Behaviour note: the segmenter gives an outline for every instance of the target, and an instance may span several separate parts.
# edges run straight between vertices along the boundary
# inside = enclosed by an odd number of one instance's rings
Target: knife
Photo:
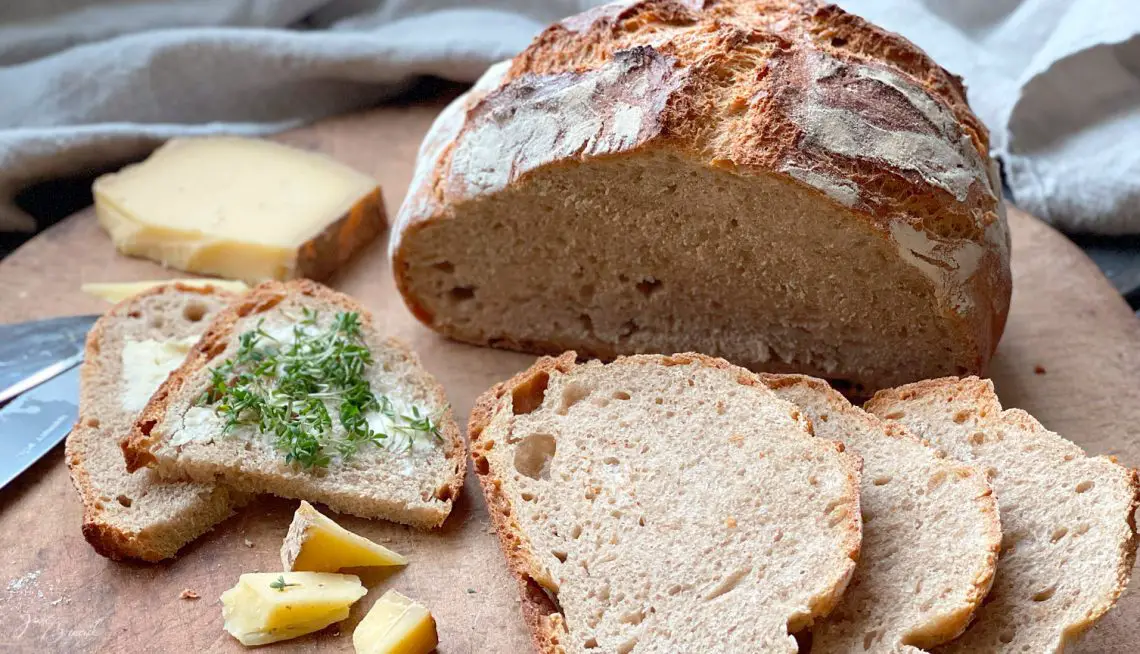
[[[73,367],[22,393],[0,409],[0,487],[5,486],[52,449],[67,436],[78,417],[79,367]]]
[[[81,362],[87,333],[98,316],[88,315],[52,319],[5,325],[0,325],[0,406],[17,395],[46,381]]]

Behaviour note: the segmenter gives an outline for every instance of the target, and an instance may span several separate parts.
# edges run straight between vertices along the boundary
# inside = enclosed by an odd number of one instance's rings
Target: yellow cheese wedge
[[[354,631],[353,643],[356,654],[426,654],[438,646],[438,636],[434,619],[426,608],[394,590],[388,590],[373,606]]]
[[[261,645],[296,637],[319,630],[348,617],[351,605],[367,593],[357,576],[327,573],[297,572],[276,573],[249,573],[241,575],[238,584],[222,594],[224,628],[244,645]]]
[[[348,567],[383,566],[406,565],[407,559],[399,554],[345,529],[313,508],[308,502],[302,501],[295,514],[281,550],[282,565],[286,569],[325,572],[331,572]]]
[[[155,151],[147,160],[99,178],[93,184],[97,219],[111,237],[117,249],[124,254],[148,258],[174,268],[254,283],[269,279],[324,278],[382,231],[386,222],[379,188],[373,179],[323,155],[261,140],[231,137],[173,139]]]
[[[175,283],[196,288],[204,288],[208,286],[235,293],[243,293],[249,290],[249,286],[241,281],[193,278],[183,279],[155,280],[115,283],[89,283],[81,285],[81,290],[86,293],[103,299],[109,302],[116,303],[150,289],[161,285]]]

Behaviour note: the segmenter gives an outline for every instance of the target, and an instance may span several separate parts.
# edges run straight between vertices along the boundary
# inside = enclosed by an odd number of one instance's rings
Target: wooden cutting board
[[[81,508],[71,488],[60,447],[0,494],[0,652],[238,652],[243,648],[223,632],[218,596],[243,572],[279,570],[278,551],[296,502],[261,499],[187,548],[177,560],[157,565],[112,562],[95,555],[79,534]],[[1117,455],[1126,465],[1140,466],[1140,445],[1133,436],[1140,424],[1140,323],[1091,261],[1061,235],[1025,213],[1011,211],[1015,289],[1012,312],[992,370],[1004,405],[1023,408],[1093,453]],[[508,577],[478,487],[471,477],[446,527],[437,533],[422,533],[394,525],[343,516],[342,524],[408,555],[413,563],[395,573],[362,573],[371,590],[339,629],[271,647],[273,652],[352,651],[350,631],[384,589],[395,588],[428,604],[438,619],[443,654],[530,652],[512,580]],[[88,208],[48,230],[0,263],[0,323],[101,311],[107,306],[79,292],[80,283],[178,277],[154,264],[117,255]],[[466,416],[479,392],[530,364],[532,357],[447,342],[414,321],[394,291],[382,239],[332,281],[332,285],[361,299],[387,331],[410,342],[448,391],[458,417]],[[394,214],[407,187],[419,141],[442,104],[435,102],[391,107],[328,121],[280,136],[281,142],[322,151],[373,175],[382,183],[390,216]],[[1135,589],[1074,650],[1081,652],[1131,652],[1140,640],[1140,592]],[[179,599],[184,588],[198,593],[200,600]]]

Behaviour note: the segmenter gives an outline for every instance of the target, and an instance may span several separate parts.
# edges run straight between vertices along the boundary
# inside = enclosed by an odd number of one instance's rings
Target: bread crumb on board
[[[1039,364],[1034,366],[1034,373],[1037,375],[1042,375],[1046,374],[1046,369],[1041,365]]]
[[[194,591],[190,589],[183,589],[179,597],[180,599],[187,600],[196,600],[200,598],[200,595]]]
[[[254,543],[250,540],[248,538],[244,538],[243,541],[244,545],[248,548],[252,548],[254,547]]]

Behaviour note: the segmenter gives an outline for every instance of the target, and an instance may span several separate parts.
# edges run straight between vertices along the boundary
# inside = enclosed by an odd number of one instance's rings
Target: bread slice
[[[1128,583],[1136,549],[1135,511],[1140,487],[1136,472],[1117,464],[1111,457],[1088,457],[1080,447],[1048,430],[1026,412],[1016,409],[1003,410],[990,381],[973,377],[929,380],[878,393],[865,408],[880,416],[903,424],[952,456],[984,471],[995,490],[1001,514],[1003,534],[1002,551],[992,591],[971,627],[941,652],[1059,652],[1111,608]]]
[[[309,280],[263,283],[214,318],[202,339],[179,369],[163,384],[142,413],[123,449],[131,470],[150,464],[166,479],[217,480],[240,491],[272,494],[323,503],[336,511],[371,518],[383,518],[423,528],[437,527],[445,520],[460,489],[465,471],[465,447],[442,387],[421,365],[415,354],[399,341],[383,338],[374,328],[371,316],[356,300]],[[273,435],[262,435],[256,426],[239,426],[228,434],[216,406],[202,401],[211,384],[212,371],[237,353],[242,335],[258,329],[278,339],[288,339],[307,311],[316,312],[318,330],[326,329],[339,311],[358,313],[363,336],[374,362],[364,372],[372,393],[389,397],[400,415],[410,414],[413,407],[432,420],[439,436],[399,433],[388,425],[391,436],[380,445],[366,443],[350,458],[332,457],[330,465],[309,467],[286,461],[286,454],[275,446]],[[325,405],[336,421],[330,436],[337,437],[340,423],[331,405]]]
[[[213,316],[236,297],[213,286],[189,286],[178,283],[161,285],[118,303],[96,322],[88,335],[81,375],[79,418],[66,442],[65,455],[72,482],[84,506],[82,529],[85,538],[99,554],[115,559],[135,558],[153,562],[172,557],[183,546],[231,514],[234,507],[245,498],[213,484],[161,483],[150,470],[127,473],[118,441],[127,436],[146,401],[178,359],[164,369],[137,378],[124,373],[124,349],[171,343],[175,349],[180,342],[187,352]]]
[[[851,404],[822,380],[796,375],[761,375],[761,379],[780,397],[795,404],[811,419],[817,437],[838,440],[863,460],[860,495],[863,523],[862,555],[848,590],[834,612],[812,629],[812,654],[863,654],[867,652],[918,652],[947,642],[962,633],[992,585],[1001,538],[997,504],[984,477],[973,468],[946,457],[924,444],[899,424],[883,422]]]
[[[394,279],[412,314],[436,331],[464,342],[555,355],[567,349],[604,360],[623,354],[697,351],[756,370],[804,373],[848,383],[856,393],[942,375],[984,372],[1003,329],[1010,299],[1009,236],[985,127],[969,110],[961,83],[911,43],[823,2],[783,0],[638,0],[599,7],[552,25],[509,63],[491,68],[473,89],[443,112],[423,142],[413,181],[393,227],[390,248]]]
[[[832,610],[850,579],[860,548],[858,459],[844,452],[842,444],[810,436],[810,425],[795,406],[779,399],[752,374],[721,360],[693,354],[624,357],[611,364],[575,364],[575,352],[545,359],[479,397],[468,428],[475,464],[506,559],[520,583],[524,617],[541,652],[797,652],[793,633]]]

